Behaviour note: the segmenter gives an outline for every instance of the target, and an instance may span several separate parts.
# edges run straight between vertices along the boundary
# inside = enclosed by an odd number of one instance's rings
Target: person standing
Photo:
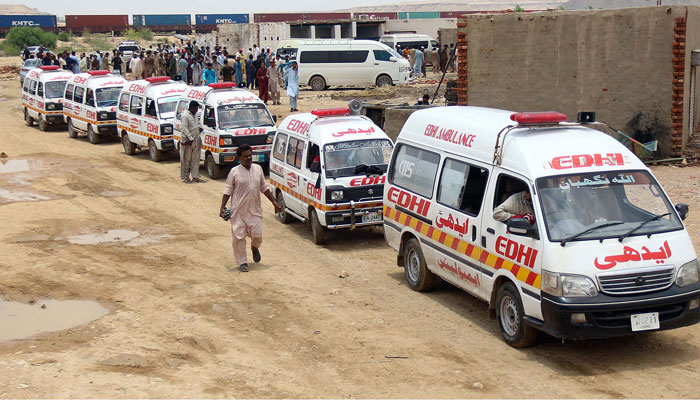
[[[193,85],[196,86],[200,86],[202,83],[202,66],[201,61],[199,58],[195,58],[191,66],[192,72],[192,77]]]
[[[177,80],[179,79],[179,75],[177,69],[178,69],[178,65],[177,60],[174,54],[170,53],[169,52],[168,69],[168,74],[172,80]]]
[[[256,77],[258,84],[259,93],[259,97],[266,105],[269,99],[268,84],[269,77],[268,70],[265,65],[265,63],[261,63],[261,67],[257,70]]]
[[[74,74],[77,74],[81,72],[79,62],[80,64],[80,61],[76,55],[75,52],[76,51],[72,51],[70,56],[69,57],[71,60],[71,69]]]
[[[251,54],[246,62],[246,88],[254,89],[254,83],[256,71],[253,62],[253,55]]]
[[[109,53],[105,52],[104,56],[102,57],[101,64],[101,69],[109,71],[110,69]]]
[[[142,64],[141,59],[140,59],[138,54],[134,53],[131,60],[129,64],[129,67],[132,73],[132,80],[136,80],[141,78],[142,72]]]
[[[100,61],[97,55],[93,55],[93,57],[91,63],[91,70],[99,70],[101,66],[100,65]]]
[[[181,180],[185,183],[190,183],[194,182],[201,183],[206,182],[199,177],[199,171],[201,152],[201,132],[204,130],[199,126],[195,116],[200,105],[195,101],[190,101],[189,105],[187,110],[183,112],[181,120],[182,130],[182,136],[180,144]],[[190,180],[190,173],[193,178]]]
[[[296,61],[292,61],[290,67],[285,70],[285,79],[287,83],[287,95],[290,99],[290,112],[299,111],[297,108],[297,104],[299,93],[299,75],[298,66]]]
[[[216,83],[217,81],[216,73],[213,67],[212,63],[208,63],[206,69],[204,70],[202,78],[203,78],[203,84],[206,86],[212,83]]]
[[[188,83],[187,70],[188,64],[187,59],[186,59],[184,54],[179,58],[178,63],[178,69],[177,67],[179,77],[181,81],[186,84]]]
[[[233,80],[234,68],[230,66],[228,62],[230,60],[226,59],[224,61],[224,65],[221,72],[222,72],[222,81],[225,82],[233,82]]]
[[[155,76],[155,60],[154,58],[151,50],[146,51],[146,57],[143,61],[143,69],[144,77],[146,78],[150,77]]]
[[[166,76],[167,74],[167,65],[166,61],[165,56],[162,52],[156,57],[157,75],[160,76]]]
[[[236,151],[240,164],[232,169],[228,175],[223,193],[219,214],[222,218],[226,212],[226,206],[231,198],[231,212],[230,219],[232,235],[232,244],[235,261],[241,272],[248,272],[246,245],[246,237],[250,237],[253,260],[258,264],[261,260],[260,247],[263,239],[261,198],[260,193],[264,194],[273,205],[276,213],[283,210],[272,194],[267,183],[261,166],[252,162],[252,150],[249,144],[241,144]]]
[[[113,71],[115,74],[122,75],[122,61],[121,56],[120,54],[116,54],[112,59],[112,65]]]
[[[280,84],[282,80],[280,73],[277,67],[274,59],[272,59],[270,63],[270,67],[268,71],[269,79],[269,89],[271,100],[273,101],[273,105],[280,105]]]
[[[414,54],[413,75],[414,78],[418,78],[422,77],[423,64],[424,60],[424,54],[421,47],[421,49],[417,49]]]
[[[449,53],[448,46],[449,45],[445,44],[441,54],[442,56],[440,60],[440,68],[441,72],[447,72],[447,65],[449,58]]]
[[[236,86],[240,88],[244,86],[243,79],[243,73],[242,66],[240,60],[241,56],[237,56],[235,60],[233,68],[234,68],[234,76],[235,78]]]
[[[81,53],[80,59],[78,64],[80,73],[81,72],[86,72],[88,69],[88,61],[87,57],[85,53]]]

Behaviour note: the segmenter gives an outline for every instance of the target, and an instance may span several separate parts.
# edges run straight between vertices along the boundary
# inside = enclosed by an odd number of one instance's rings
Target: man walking
[[[414,78],[421,78],[422,76],[423,65],[424,59],[423,47],[420,48],[422,49],[417,49],[414,54],[413,75]]]
[[[272,195],[267,183],[261,166],[252,162],[252,151],[250,145],[243,144],[235,151],[241,164],[231,169],[226,181],[220,209],[220,216],[224,216],[226,212],[226,205],[232,197],[230,221],[231,223],[233,251],[235,260],[241,272],[248,272],[246,245],[246,237],[250,237],[253,260],[257,263],[261,261],[261,256],[259,248],[262,243],[262,214],[260,193],[264,194],[273,205],[276,213],[282,210],[281,206]]]
[[[195,101],[190,101],[188,108],[183,114],[181,119],[182,131],[182,137],[180,143],[181,179],[184,183],[190,183],[194,182],[201,183],[206,182],[199,177],[199,171],[201,151],[201,136],[200,134],[203,129],[197,123],[195,116],[200,105]],[[190,181],[190,172],[193,178]]]
[[[286,69],[284,74],[287,85],[287,95],[290,99],[290,112],[300,111],[297,108],[297,104],[299,93],[299,76],[298,66],[296,61],[291,61],[291,67]]]

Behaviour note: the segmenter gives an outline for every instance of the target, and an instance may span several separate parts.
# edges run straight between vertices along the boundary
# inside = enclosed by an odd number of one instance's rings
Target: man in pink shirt
[[[220,211],[220,216],[224,217],[226,210],[226,205],[231,197],[232,201],[230,220],[232,228],[232,237],[234,257],[241,272],[248,272],[246,245],[246,237],[250,237],[253,259],[257,264],[261,259],[259,248],[262,242],[262,214],[260,193],[264,194],[274,206],[276,213],[281,211],[281,207],[272,195],[267,183],[261,166],[252,162],[252,150],[249,145],[243,144],[237,148],[237,154],[240,164],[232,169],[228,175],[224,189]]]

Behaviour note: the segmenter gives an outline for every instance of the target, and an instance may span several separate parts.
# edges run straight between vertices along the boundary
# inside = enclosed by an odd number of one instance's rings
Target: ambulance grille
[[[602,292],[612,295],[623,295],[649,292],[666,289],[672,285],[675,271],[673,267],[654,267],[650,268],[638,269],[615,272],[601,273],[596,276]]]
[[[233,137],[233,147],[237,147],[243,144],[247,144],[253,146],[258,145],[262,145],[267,144],[268,135],[260,135],[238,136]]]

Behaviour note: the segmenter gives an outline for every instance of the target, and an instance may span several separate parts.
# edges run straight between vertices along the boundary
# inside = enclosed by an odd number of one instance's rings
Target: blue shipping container
[[[225,24],[248,23],[249,21],[249,14],[196,14],[195,17],[196,26],[201,26],[214,25]]]
[[[56,15],[0,15],[0,27],[7,28],[27,26],[32,27],[56,27]]]
[[[170,26],[191,25],[191,15],[187,14],[170,14],[168,15],[133,15],[133,26],[137,27],[142,26]]]

